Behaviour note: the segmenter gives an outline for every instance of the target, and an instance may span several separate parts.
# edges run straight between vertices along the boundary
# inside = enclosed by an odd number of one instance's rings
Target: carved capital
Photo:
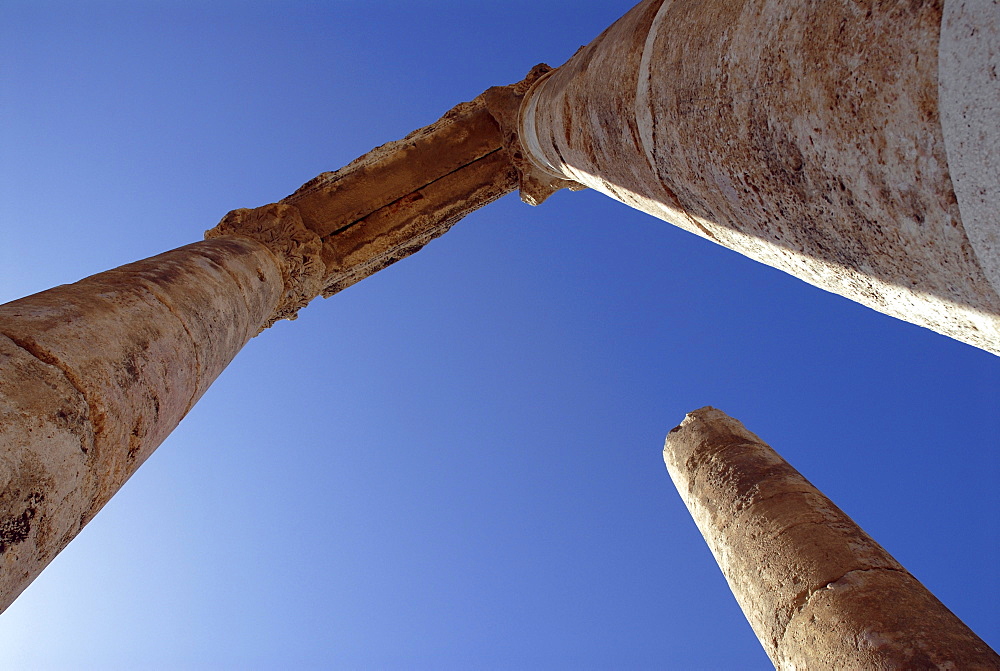
[[[520,195],[522,201],[533,206],[539,205],[557,190],[565,188],[575,191],[587,188],[582,184],[553,175],[537,166],[530,158],[521,141],[519,131],[521,105],[534,84],[554,70],[546,64],[537,64],[523,80],[512,85],[492,87],[479,96],[490,114],[495,119],[501,130],[504,149],[511,163],[517,169]]]
[[[206,231],[206,239],[233,236],[249,238],[263,244],[278,258],[284,284],[283,298],[266,324],[265,329],[280,319],[295,320],[297,312],[322,291],[325,268],[322,258],[322,242],[319,236],[304,224],[299,210],[293,205],[282,203],[273,203],[253,209],[241,208],[228,213],[215,228]]]

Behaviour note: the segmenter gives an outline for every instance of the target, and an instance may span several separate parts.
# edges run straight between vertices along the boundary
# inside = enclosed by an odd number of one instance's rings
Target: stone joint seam
[[[831,586],[839,582],[852,574],[879,571],[899,573],[909,576],[909,572],[902,568],[882,567],[871,567],[869,568],[851,569],[835,579],[814,588],[808,588],[798,593],[793,601],[794,608],[787,621],[783,624],[781,638],[775,642],[777,651],[783,650],[789,627],[794,619],[807,608],[814,595],[826,589],[832,589]]]
[[[346,224],[324,236],[321,241],[325,242],[331,238],[347,231],[360,223],[373,214],[382,209],[388,208],[404,200],[413,194],[425,189],[446,178],[465,169],[481,160],[485,159],[500,151],[504,151],[504,148],[498,148],[489,151],[468,162],[463,164],[451,171],[423,184],[423,185],[404,195],[357,219]]]
[[[95,409],[95,403],[86,392],[80,379],[61,361],[56,357],[35,344],[1,331],[0,335],[7,337],[18,347],[37,360],[60,371],[69,384],[74,388],[87,407],[88,414],[87,419],[96,442],[96,437],[98,433],[98,426],[103,423],[95,420],[99,413]],[[81,443],[81,451],[87,454],[88,448]]]
[[[430,242],[445,233],[469,212],[460,211],[442,220],[432,228],[424,231],[416,236],[402,241],[379,254],[326,279],[322,295],[327,298],[361,280],[418,251]],[[489,198],[479,205],[480,207],[501,197],[497,195]],[[496,153],[491,151],[487,156]]]
[[[357,282],[365,278],[420,249],[430,241],[446,232],[454,225],[455,221],[449,221],[423,233],[419,237],[406,240],[386,250],[380,254],[328,278],[322,293],[324,298],[328,298]]]

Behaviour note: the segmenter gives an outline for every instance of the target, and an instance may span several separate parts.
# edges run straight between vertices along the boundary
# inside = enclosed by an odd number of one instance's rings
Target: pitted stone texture
[[[0,495],[0,527],[4,528],[0,604],[7,605],[58,551],[87,523],[163,440],[249,338],[256,334],[277,305],[283,285],[273,255],[259,243],[243,239],[219,239],[195,244],[0,306],[3,369],[0,379],[0,451],[5,490]],[[25,382],[34,376],[40,381],[33,385]]]
[[[776,667],[793,669],[939,668],[920,666],[927,658],[956,664],[955,668],[1000,668],[1000,659],[855,523],[767,445],[737,421],[710,407],[690,413],[668,436],[663,456],[671,477],[718,562],[745,615]],[[871,594],[877,594],[885,603],[874,609]],[[905,610],[918,605],[921,616]],[[896,613],[894,603],[904,610]]]
[[[517,143],[516,120],[523,95],[546,68],[538,65],[522,82],[492,88],[473,100],[455,106],[434,123],[414,131],[402,139],[379,146],[340,169],[318,175],[282,201],[254,209],[234,210],[215,228],[207,232],[205,237],[244,236],[262,243],[272,251],[281,266],[286,295],[267,325],[281,318],[290,319],[316,295],[329,296],[415,252],[446,231],[462,217],[521,186],[526,199],[540,201],[546,188],[571,184],[563,180],[538,179]]]
[[[1000,121],[1000,0],[945,0],[942,25],[939,64],[939,91],[943,133],[948,157],[948,163],[964,226],[980,264],[996,290],[1000,292]]]
[[[938,39],[943,7],[937,0],[860,3],[851,1],[711,0],[695,3],[672,0],[646,0],[540,83],[525,102],[535,112],[522,123],[523,142],[535,151],[535,161],[559,174],[832,292],[995,353],[1000,353],[1000,296],[990,282],[967,235],[952,185],[938,107]]]
[[[956,617],[910,574],[904,571],[869,570],[850,572],[813,593],[808,601],[789,623],[782,646],[785,651],[781,669],[909,669],[997,669],[1000,664],[992,650],[970,631],[962,632],[955,627]],[[844,648],[852,650],[852,661],[846,664],[841,652]]]
[[[79,530],[81,512],[90,505],[85,486],[87,460],[93,449],[94,439],[87,401],[59,369],[42,361],[4,336],[0,336],[0,613],[4,610],[24,588]]]

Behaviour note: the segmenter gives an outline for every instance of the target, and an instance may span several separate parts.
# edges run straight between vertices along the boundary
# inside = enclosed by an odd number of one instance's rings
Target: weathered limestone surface
[[[999,669],[1000,658],[867,534],[772,449],[739,422],[713,408],[703,408],[689,414],[667,437],[663,455],[669,474],[707,542],[747,618],[776,667],[784,669]]]
[[[945,3],[941,31],[939,62],[939,92],[943,134],[948,157],[948,165],[962,217],[962,222],[977,257],[992,285],[1000,291],[1000,138],[1000,0],[949,0]]]
[[[281,274],[274,255],[257,242],[233,238],[200,242],[0,306],[0,610],[4,610],[53,557],[77,534],[173,429],[234,356],[271,316],[282,292]]]
[[[930,0],[881,2],[774,0],[645,0],[532,89],[525,101],[521,121],[522,140],[532,160],[552,175],[576,181],[817,286],[987,350],[1000,354],[1000,269],[1000,223],[996,199],[1000,197],[1000,84],[997,79],[1000,11],[994,0]],[[945,14],[945,39],[939,39]]]

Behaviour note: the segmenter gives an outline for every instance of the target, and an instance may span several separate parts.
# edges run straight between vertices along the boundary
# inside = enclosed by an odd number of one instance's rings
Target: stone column
[[[281,201],[255,208],[233,210],[200,242],[0,306],[0,611],[4,610],[97,512],[165,438],[250,338],[279,319],[290,319],[317,295],[329,296],[420,249],[468,213],[521,186],[527,199],[537,202],[565,182],[534,174],[513,146],[514,128],[521,99],[532,81],[548,69],[542,65],[517,84],[492,88],[471,102],[459,104],[434,123],[377,148],[339,170],[321,174]]]
[[[194,244],[0,306],[0,611],[4,610],[113,495],[172,430],[247,341],[257,334],[278,306],[283,294],[282,268],[276,256],[259,242],[237,238],[224,238]]]
[[[1000,658],[879,545],[762,440],[719,410],[708,407],[692,412],[668,436],[663,453],[668,472],[713,553],[743,611],[775,666],[782,669],[1000,669]]]
[[[552,176],[573,180],[822,288],[992,352],[1000,353],[1000,128],[1000,12],[991,0],[892,0],[883,2],[776,0],[644,0],[561,67],[537,83],[522,107],[519,136],[530,160]]]

